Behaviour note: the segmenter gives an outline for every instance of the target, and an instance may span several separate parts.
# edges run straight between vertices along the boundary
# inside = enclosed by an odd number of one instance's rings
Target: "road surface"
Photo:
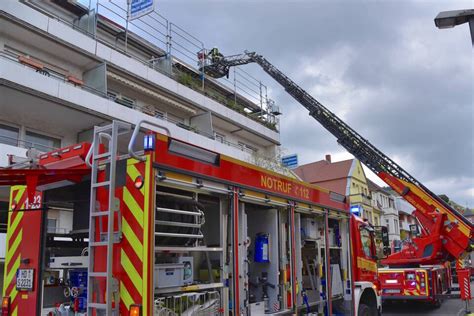
[[[459,299],[451,299],[443,302],[442,306],[437,309],[427,304],[425,304],[414,302],[386,304],[384,304],[383,309],[383,316],[415,315],[424,315],[451,316],[464,315],[464,303]]]
[[[450,300],[445,300],[440,308],[435,308],[428,304],[417,302],[400,302],[388,304],[383,304],[383,316],[415,315],[426,315],[449,316],[458,316],[465,315],[464,311],[465,303],[459,299],[448,299]],[[474,312],[474,299],[471,303],[471,312]],[[471,289],[474,289],[474,282],[471,282]],[[455,283],[453,286],[457,286]]]

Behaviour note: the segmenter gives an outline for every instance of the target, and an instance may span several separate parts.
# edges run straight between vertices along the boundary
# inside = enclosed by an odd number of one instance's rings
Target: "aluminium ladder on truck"
[[[112,276],[113,244],[120,240],[121,222],[121,217],[118,213],[117,232],[115,230],[114,215],[119,212],[118,200],[115,196],[116,177],[116,171],[118,155],[118,137],[132,130],[130,124],[114,120],[110,125],[94,127],[93,143],[85,161],[91,166],[91,184],[89,230],[89,256],[87,292],[87,309],[89,315],[118,315],[118,294],[119,288],[117,280]],[[99,270],[95,264],[95,252],[100,248],[106,248],[106,255],[105,270]],[[105,210],[101,210],[101,204],[98,200],[98,190],[104,190],[107,196],[107,206]],[[105,293],[100,290],[99,283],[105,284]],[[103,173],[98,172],[105,167],[106,169],[104,178],[100,177]],[[106,152],[100,152],[105,140]],[[101,228],[107,226],[106,231]]]

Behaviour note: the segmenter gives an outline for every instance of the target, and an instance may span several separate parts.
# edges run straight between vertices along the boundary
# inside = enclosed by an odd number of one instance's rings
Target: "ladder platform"
[[[101,211],[99,212],[94,212],[90,213],[90,216],[93,217],[100,217],[107,216],[109,215],[108,211]]]
[[[93,157],[94,160],[97,160],[110,157],[111,156],[110,152],[106,152],[106,153],[99,154],[94,156]]]
[[[111,182],[112,181],[105,181],[101,182],[93,183],[92,186],[94,188],[102,187],[106,186],[110,186]]]

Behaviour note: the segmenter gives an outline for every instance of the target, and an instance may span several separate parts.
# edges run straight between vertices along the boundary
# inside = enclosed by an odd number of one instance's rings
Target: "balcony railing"
[[[383,213],[385,214],[398,215],[398,211],[395,208],[391,207],[384,207],[386,208],[382,208]]]
[[[356,203],[360,203],[368,206],[372,206],[371,201],[371,197],[360,193],[356,194],[354,194],[350,195],[350,198],[351,204]]]
[[[163,116],[161,112],[155,109],[139,107],[135,105],[131,108],[153,117],[159,119],[172,123],[179,127],[211,139],[216,139],[214,135],[201,131],[189,125],[185,124],[181,121],[174,120],[166,116]],[[76,87],[120,104],[120,101],[110,96],[105,93],[87,85],[86,84],[78,85],[68,81],[66,77],[46,67],[45,66],[40,73],[50,78],[76,86]],[[2,143],[29,149],[38,145],[45,146],[40,144],[36,144],[18,139],[5,136],[0,136],[0,143]],[[230,142],[226,140],[221,140],[220,142],[231,147],[239,149],[239,150],[253,154],[255,151],[242,146],[237,143]],[[0,58],[14,63],[21,64],[18,60],[18,56],[13,56],[5,52],[0,52]],[[52,147],[47,149],[55,150],[56,148]],[[25,67],[32,68],[27,65],[22,65]]]
[[[127,10],[112,1],[104,1],[96,0],[96,8],[88,8],[88,13],[73,22],[66,20],[53,12],[45,12],[44,5],[41,9],[35,2],[25,2],[30,6],[64,23],[99,42],[121,52],[132,58],[198,92],[275,131],[279,131],[279,120],[273,112],[274,102],[268,98],[266,85],[243,70],[237,67],[230,73],[229,78],[224,78],[217,80],[209,78],[201,71],[195,68],[203,60],[199,60],[198,54],[205,51],[205,44],[200,40],[179,26],[155,12],[132,21],[127,21]],[[146,51],[148,58],[137,55],[136,51]],[[108,36],[100,36],[106,28]]]

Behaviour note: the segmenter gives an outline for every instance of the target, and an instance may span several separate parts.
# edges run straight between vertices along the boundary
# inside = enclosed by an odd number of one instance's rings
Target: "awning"
[[[107,72],[107,76],[128,86],[156,99],[160,100],[166,104],[186,112],[190,113],[192,115],[196,115],[197,111],[178,102],[170,98],[164,96],[156,92],[137,83],[111,72]]]

